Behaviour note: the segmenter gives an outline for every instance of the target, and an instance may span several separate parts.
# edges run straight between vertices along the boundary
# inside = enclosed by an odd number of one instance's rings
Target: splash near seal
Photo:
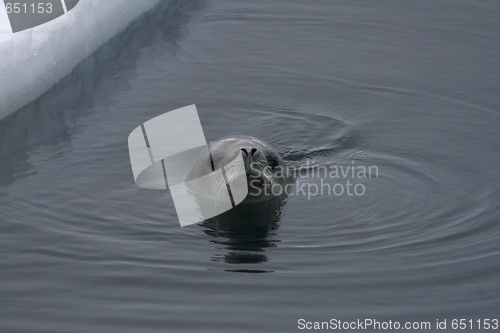
[[[48,22],[57,18],[65,14],[72,9],[78,4],[79,0],[4,0],[5,10],[8,16],[13,33],[29,29]]]
[[[185,180],[197,157],[203,151],[210,152],[210,147],[207,143],[195,105],[190,105],[161,115],[146,122],[134,129],[129,136],[128,141],[130,159],[135,182],[139,187],[147,189],[164,189],[169,188],[179,220],[181,227],[203,221],[221,214],[233,208],[244,200],[248,193],[248,185],[243,157],[241,152],[231,161],[210,173],[195,179]],[[228,172],[233,177],[227,178]]]

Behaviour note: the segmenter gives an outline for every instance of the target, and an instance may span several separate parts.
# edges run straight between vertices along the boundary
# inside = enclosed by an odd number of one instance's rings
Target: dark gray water
[[[169,10],[165,5],[143,17],[81,64],[74,72],[38,100],[0,122],[0,332],[298,332],[298,320],[315,321],[371,319],[396,322],[430,321],[435,332],[436,320],[446,320],[450,332],[452,319],[473,319],[474,326],[462,331],[479,332],[477,319],[500,319],[500,241],[500,145],[499,141],[500,111],[500,3],[493,1],[261,1],[212,0],[183,2]],[[256,135],[276,148],[292,166],[377,166],[378,177],[362,179],[327,179],[330,184],[351,182],[364,185],[365,195],[291,196],[278,219],[263,234],[232,238],[206,224],[180,228],[169,191],[142,190],[134,184],[127,148],[127,136],[139,124],[165,112],[196,103],[208,142],[232,134]],[[299,178],[305,186],[321,184],[321,178]]]

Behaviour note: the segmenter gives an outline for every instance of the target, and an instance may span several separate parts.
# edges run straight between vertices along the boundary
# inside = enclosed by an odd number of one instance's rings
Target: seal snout
[[[240,149],[242,152],[243,158],[245,165],[245,170],[247,174],[247,176],[255,176],[259,173],[255,169],[255,164],[262,160],[263,156],[262,154],[257,148],[253,147],[246,147]]]
[[[241,150],[244,154],[244,156],[247,156],[252,155],[250,156],[256,155],[254,154],[258,152],[257,148],[253,147],[255,148],[241,148]]]

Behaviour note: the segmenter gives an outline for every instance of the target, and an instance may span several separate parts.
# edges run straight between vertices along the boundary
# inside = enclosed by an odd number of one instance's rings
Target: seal
[[[255,137],[239,135],[235,136],[226,137],[209,144],[207,149],[200,152],[195,161],[185,180],[186,182],[206,175],[214,171],[222,168],[236,158],[238,154],[242,154],[247,179],[248,189],[248,194],[240,204],[256,204],[265,202],[271,199],[278,199],[278,201],[282,201],[286,198],[289,185],[293,184],[294,180],[287,166],[281,157],[270,145]],[[225,188],[225,181],[221,176],[220,183],[214,187]],[[227,170],[226,177],[230,179],[232,175],[231,170]]]

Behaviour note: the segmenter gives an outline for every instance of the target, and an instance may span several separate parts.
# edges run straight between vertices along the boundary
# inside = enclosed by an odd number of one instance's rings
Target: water
[[[394,2],[256,1],[186,1],[167,12],[163,6],[139,20],[88,59],[41,98],[0,122],[0,288],[1,296],[0,327],[2,332],[298,332],[298,320],[320,321],[374,318],[380,321],[429,321],[434,331],[437,320],[461,319],[498,318],[500,233],[498,130],[500,123],[498,84],[500,65],[500,5],[496,2]],[[134,184],[128,155],[127,136],[137,125],[162,113],[196,103],[208,142],[233,133],[257,136],[275,147],[292,166],[378,166],[378,177],[349,180],[366,186],[364,196],[291,196],[278,219],[262,234],[231,237],[205,223],[180,229],[169,191],[142,190]],[[301,178],[302,185],[320,184],[320,178]],[[327,179],[332,185],[347,179]]]

